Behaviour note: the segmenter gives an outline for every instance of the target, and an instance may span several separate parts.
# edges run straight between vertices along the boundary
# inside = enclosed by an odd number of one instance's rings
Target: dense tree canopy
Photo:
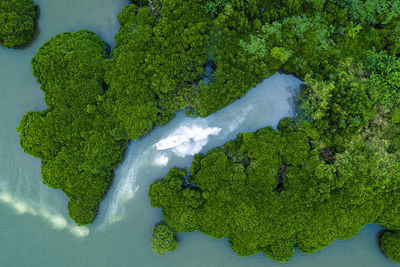
[[[393,1],[343,1],[280,1],[253,1],[241,2],[231,0],[219,9],[210,34],[211,57],[214,65],[213,81],[207,84],[200,83],[197,92],[198,109],[201,115],[206,115],[229,103],[246,92],[250,86],[279,69],[293,73],[305,81],[296,118],[282,120],[278,132],[266,127],[254,133],[240,134],[237,139],[211,151],[206,155],[196,154],[188,177],[186,170],[172,169],[166,178],[155,182],[150,186],[149,195],[152,205],[161,208],[164,220],[178,231],[199,231],[217,238],[229,237],[230,246],[241,256],[251,255],[260,251],[279,261],[286,261],[294,255],[294,247],[305,253],[312,253],[326,246],[336,239],[347,239],[355,235],[366,224],[374,222],[394,231],[400,227],[399,198],[400,179],[399,150],[398,64],[396,55],[399,45],[396,35],[399,21]]]
[[[347,239],[356,235],[363,226],[372,222],[386,223],[386,211],[393,208],[389,200],[397,199],[400,180],[398,154],[389,154],[385,149],[386,144],[368,136],[361,136],[351,141],[344,152],[336,154],[333,162],[326,163],[321,148],[324,144],[318,139],[318,134],[308,122],[295,128],[281,126],[282,132],[267,128],[261,129],[254,133],[239,134],[237,139],[211,151],[207,155],[197,154],[194,158],[189,176],[186,181],[186,172],[178,169],[172,169],[166,178],[155,182],[150,186],[149,193],[152,206],[162,208],[163,217],[169,225],[179,231],[192,231],[197,230],[217,238],[229,237],[230,246],[241,256],[248,256],[260,251],[278,261],[288,261],[294,254],[294,246],[304,253],[312,253],[326,246],[336,239]]]
[[[362,24],[368,24],[378,26],[384,25],[388,24],[397,19],[400,15],[400,2],[396,0],[332,0],[332,1],[345,8],[348,15],[355,21]]]
[[[57,35],[42,46],[32,60],[33,71],[44,92],[48,109],[40,112],[27,112],[18,129],[23,150],[42,159],[42,179],[49,187],[62,189],[69,198],[69,215],[80,225],[91,223],[113,177],[112,171],[121,161],[129,139],[137,139],[147,133],[155,126],[168,122],[177,110],[185,110],[192,114],[206,116],[233,102],[262,80],[278,71],[290,72],[304,81],[295,118],[281,120],[278,131],[268,127],[253,133],[242,133],[237,139],[207,153],[196,155],[189,173],[181,169],[173,168],[165,178],[150,185],[149,195],[152,206],[161,208],[166,225],[157,227],[153,232],[153,246],[158,253],[176,248],[175,232],[199,231],[217,238],[228,237],[232,248],[241,256],[251,255],[260,251],[279,261],[288,261],[294,254],[294,247],[305,253],[317,251],[337,239],[346,239],[356,235],[365,224],[375,222],[394,232],[400,229],[400,134],[399,77],[400,19],[398,15],[398,1],[348,0],[293,0],[287,1],[243,0],[139,0],[124,8],[118,17],[121,26],[117,35],[115,48],[110,52],[108,46],[93,33],[85,30]],[[386,234],[382,240],[383,250],[394,259],[396,254],[389,251],[397,244]]]
[[[43,45],[32,60],[33,73],[41,84],[41,88],[45,94],[45,99],[48,109],[40,112],[28,112],[21,121],[18,130],[21,139],[20,143],[24,151],[42,159],[42,179],[45,184],[55,189],[59,188],[63,190],[70,199],[68,207],[69,215],[80,225],[91,223],[96,214],[99,205],[112,181],[112,171],[123,159],[122,153],[126,147],[128,142],[117,135],[118,131],[116,124],[106,111],[103,102],[104,97],[103,66],[104,59],[107,55],[107,44],[91,32],[83,30],[76,33],[68,33],[57,35]]]
[[[128,138],[136,139],[151,130],[153,125],[165,123],[174,116],[174,112],[189,106],[191,101],[186,101],[193,90],[196,80],[203,75],[204,69],[203,65],[207,62],[206,44],[208,39],[207,33],[209,18],[204,16],[204,10],[198,1],[163,1],[162,9],[158,17],[153,13],[154,7],[144,7],[139,9],[134,5],[126,6],[118,17],[121,25],[120,31],[116,36],[116,46],[108,63],[105,80],[109,87],[107,94],[110,101],[107,107],[116,119],[121,122],[121,128],[125,130]]]
[[[38,8],[34,4],[33,0],[2,0],[0,3],[0,45],[10,48],[16,46],[24,44],[32,40],[34,32],[35,19],[38,14]]]
[[[380,241],[381,248],[382,250],[388,258],[399,263],[400,263],[400,231],[392,232],[386,231],[381,238]]]
[[[175,250],[178,246],[178,242],[176,240],[176,231],[173,229],[164,224],[161,224],[153,228],[152,232],[151,241],[153,251],[157,253],[159,255],[164,255],[165,252],[171,251],[171,252]]]

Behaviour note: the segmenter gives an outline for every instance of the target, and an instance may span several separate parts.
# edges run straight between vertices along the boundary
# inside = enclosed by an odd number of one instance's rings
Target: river
[[[302,83],[291,75],[276,74],[255,87],[243,98],[207,118],[188,118],[181,112],[168,124],[157,128],[143,138],[130,144],[124,162],[117,170],[113,185],[100,207],[99,214],[93,224],[87,227],[78,227],[67,216],[67,199],[61,191],[48,188],[41,183],[40,172],[40,160],[24,153],[18,144],[19,140],[16,129],[21,118],[29,110],[40,110],[46,108],[40,86],[32,75],[30,60],[42,44],[57,33],[85,28],[93,31],[113,46],[113,37],[118,30],[117,14],[128,1],[122,0],[52,0],[35,0],[40,6],[39,33],[34,41],[24,50],[0,48],[0,200],[0,266],[211,266],[362,266],[393,266],[397,265],[385,258],[378,248],[377,237],[382,228],[373,224],[366,226],[358,236],[346,241],[337,240],[326,248],[312,255],[303,255],[299,253],[287,264],[277,263],[260,254],[243,258],[239,257],[230,249],[227,239],[216,240],[197,232],[179,234],[180,245],[176,251],[161,257],[152,252],[150,244],[151,229],[161,218],[161,211],[150,207],[146,190],[153,180],[164,176],[172,166],[189,167],[194,153],[206,151],[236,137],[239,132],[252,131],[268,125],[275,127],[280,119],[293,113],[294,97]],[[169,151],[157,151],[154,147],[155,141],[176,134],[187,134],[192,140]]]

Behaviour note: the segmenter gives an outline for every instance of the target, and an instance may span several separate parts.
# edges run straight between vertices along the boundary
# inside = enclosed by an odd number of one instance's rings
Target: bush
[[[169,251],[171,252],[175,250],[178,246],[179,245],[176,239],[176,231],[164,224],[162,224],[153,228],[152,232],[151,241],[153,251],[157,253],[159,255],[164,255],[166,251],[167,252]]]
[[[23,117],[17,130],[20,137],[20,144],[24,151],[42,159],[42,180],[44,184],[56,189],[60,188],[70,199],[68,206],[69,216],[80,225],[85,225],[92,222],[97,212],[99,204],[104,197],[113,177],[112,171],[122,160],[124,151],[128,142],[115,123],[104,108],[103,71],[104,60],[107,56],[107,44],[92,32],[83,30],[78,32],[59,34],[51,39],[42,46],[32,60],[33,73],[41,84],[41,88],[45,94],[45,99],[48,109],[40,112],[29,112]]]
[[[380,240],[380,244],[382,251],[385,255],[387,257],[391,260],[395,261],[399,263],[400,263],[400,231],[393,232],[387,231],[382,235],[382,236]]]
[[[328,162],[322,155],[326,148],[309,124],[290,126],[292,122],[285,118],[280,125],[284,132],[276,131],[269,127],[260,129],[254,133],[240,133],[236,139],[210,151],[206,155],[198,154],[194,156],[189,184],[185,182],[186,171],[179,169],[171,169],[165,179],[155,181],[149,188],[150,203],[154,207],[162,208],[162,216],[168,225],[181,232],[199,231],[215,238],[229,237],[229,243],[239,256],[249,256],[261,251],[277,261],[287,261],[294,256],[294,247],[305,253],[312,253],[327,246],[336,239],[347,239],[355,236],[365,224],[375,222],[392,227],[398,226],[398,222],[393,221],[393,217],[398,217],[399,206],[397,189],[400,182],[400,173],[396,172],[400,166],[398,162],[399,155],[388,153],[386,142],[367,135],[354,137],[345,147],[345,151],[333,156]],[[399,248],[393,245],[392,255]]]
[[[24,44],[32,40],[34,32],[35,23],[35,19],[39,10],[32,0],[2,0],[0,3],[0,45],[10,48],[16,46]]]

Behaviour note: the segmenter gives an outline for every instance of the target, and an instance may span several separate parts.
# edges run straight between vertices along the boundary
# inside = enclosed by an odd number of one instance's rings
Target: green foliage
[[[371,73],[370,77],[371,89],[372,93],[376,96],[376,100],[379,104],[388,106],[390,108],[396,105],[400,104],[400,61],[397,57],[389,55],[384,52],[379,53],[371,53],[370,59],[371,65],[368,67]]]
[[[318,68],[324,65],[324,61],[320,61],[321,57],[328,57],[334,52],[331,37],[334,32],[334,27],[330,26],[324,25],[325,21],[318,13],[315,17],[299,16],[287,17],[280,22],[275,20],[273,23],[266,23],[261,29],[261,33],[257,37],[251,36],[249,44],[241,40],[241,45],[248,53],[252,54],[256,53],[271,69],[279,69],[283,68],[288,71],[293,72],[303,77],[307,73],[312,73]]]
[[[150,204],[161,209],[167,225],[153,229],[153,246],[158,253],[176,249],[175,231],[188,232],[197,230],[216,238],[228,237],[231,246],[241,257],[261,252],[278,261],[288,261],[294,254],[294,246],[304,253],[315,252],[337,239],[347,239],[355,235],[365,224],[375,222],[397,232],[400,228],[400,136],[398,60],[396,56],[400,50],[400,26],[397,1],[349,0],[339,2],[332,0],[248,1],[158,0],[154,1],[133,1],[142,7],[127,5],[118,16],[121,27],[115,38],[116,46],[109,55],[109,47],[92,32],[82,31],[57,35],[39,49],[32,61],[33,72],[41,86],[48,109],[40,112],[27,112],[17,128],[24,151],[42,159],[42,181],[51,187],[63,190],[69,198],[68,210],[71,218],[81,225],[89,224],[96,214],[98,207],[113,179],[113,169],[120,163],[129,139],[137,139],[150,131],[154,126],[168,122],[177,110],[186,110],[191,114],[206,116],[244,96],[249,89],[277,71],[282,70],[296,75],[305,82],[299,98],[301,102],[294,119],[284,118],[276,131],[269,127],[261,129],[254,133],[244,133],[223,146],[195,156],[188,176],[185,170],[173,168],[165,178],[154,182],[149,189]]]
[[[163,217],[167,224],[182,232],[197,230],[216,238],[229,237],[230,246],[241,256],[246,256],[261,252],[278,261],[288,261],[294,254],[294,246],[304,253],[312,253],[326,246],[336,239],[347,239],[353,237],[366,224],[373,222],[385,223],[391,220],[381,217],[391,205],[389,199],[393,200],[397,199],[396,189],[400,181],[398,155],[387,152],[387,141],[366,135],[355,138],[345,147],[345,151],[335,156],[334,161],[324,162],[320,140],[306,123],[293,128],[288,118],[279,124],[282,132],[276,131],[269,127],[261,129],[254,133],[243,133],[222,147],[211,150],[207,155],[199,154],[195,155],[191,169],[190,184],[185,183],[186,172],[179,169],[172,169],[165,179],[154,182],[149,189],[149,195],[152,206],[162,208]],[[189,194],[192,200],[186,201]],[[196,205],[191,204],[194,200]]]
[[[326,83],[325,81],[321,80],[312,79],[310,75],[307,75],[304,80],[305,86],[303,89],[302,94],[303,100],[301,104],[301,107],[306,110],[307,113],[309,113],[314,121],[318,121],[322,119],[327,115],[329,110],[332,97],[332,93],[335,88],[334,84],[332,82]]]
[[[195,82],[204,72],[204,65],[207,61],[206,46],[208,38],[207,32],[209,19],[205,17],[199,1],[190,2],[186,1],[173,1],[167,0],[162,3],[160,18],[156,19],[151,16],[151,8],[145,7],[138,10],[133,4],[125,7],[119,16],[121,27],[119,32],[116,36],[116,46],[108,63],[105,79],[109,87],[107,94],[109,98],[108,110],[121,124],[129,138],[136,139],[151,130],[154,124],[163,124],[173,117],[175,111],[189,107],[193,107],[193,101],[190,100]]]
[[[204,6],[205,11],[208,13],[214,14],[215,15],[217,13],[218,9],[221,5],[222,8],[226,2],[226,0],[209,0]]]
[[[388,24],[400,16],[400,2],[396,0],[330,0],[333,2],[345,8],[346,8],[348,15],[354,20],[360,23],[365,24],[377,25],[382,24]]]
[[[177,232],[175,231],[167,225],[163,224],[162,224],[153,228],[152,232],[151,241],[153,251],[157,253],[157,254],[161,256],[165,254],[165,252],[171,251],[171,252],[175,250],[178,246],[179,245],[176,239],[176,236]]]
[[[349,60],[337,66],[336,70],[330,76],[329,82],[317,79],[313,79],[308,75],[305,79],[305,86],[303,90],[301,98],[302,102],[301,107],[309,113],[320,129],[334,134],[338,131],[342,133],[353,133],[363,127],[376,116],[376,110],[372,108],[375,100],[371,92],[369,81],[365,76],[362,67],[355,65]],[[331,125],[326,125],[327,121]]]
[[[24,151],[42,159],[42,181],[52,188],[63,190],[70,199],[68,207],[70,217],[80,225],[90,224],[96,215],[98,207],[113,179],[112,170],[120,163],[129,139],[136,139],[150,131],[155,124],[165,123],[174,116],[175,111],[189,107],[194,108],[194,101],[190,98],[193,92],[194,85],[204,72],[204,65],[207,60],[206,48],[209,18],[205,17],[200,0],[193,4],[186,1],[167,1],[149,1],[149,6],[139,9],[134,5],[127,5],[118,17],[121,27],[116,37],[116,45],[110,57],[108,45],[93,33],[84,30],[74,33],[59,34],[43,45],[32,60],[33,72],[41,86],[48,109],[41,112],[28,112],[21,121],[18,130],[20,137],[20,143]],[[187,198],[191,205],[196,206],[196,195],[189,193]],[[161,12],[157,17],[155,8]]]
[[[394,232],[386,231],[383,235],[380,240],[380,245],[383,252],[389,259],[397,262],[400,263],[400,232],[398,231]]]
[[[42,179],[45,184],[53,188],[63,190],[70,199],[68,206],[69,215],[80,225],[90,224],[95,216],[100,202],[104,197],[113,177],[112,171],[122,160],[122,156],[128,142],[125,138],[118,138],[113,135],[118,130],[115,123],[106,112],[103,101],[104,93],[103,86],[104,60],[107,56],[107,44],[91,32],[82,30],[76,33],[66,33],[55,36],[42,46],[32,60],[33,73],[41,84],[41,88],[45,94],[45,99],[48,109],[40,112],[28,112],[21,121],[18,130],[20,137],[20,143],[24,151],[42,159]]]
[[[2,0],[0,3],[0,45],[10,48],[16,46],[24,44],[32,40],[34,32],[35,20],[38,12],[38,8],[34,4],[33,0]]]

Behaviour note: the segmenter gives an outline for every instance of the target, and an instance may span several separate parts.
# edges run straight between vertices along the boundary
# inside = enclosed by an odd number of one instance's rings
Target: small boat
[[[164,150],[172,148],[177,146],[189,140],[189,139],[187,136],[183,135],[177,135],[175,136],[168,137],[166,138],[161,140],[155,144],[157,150]]]

